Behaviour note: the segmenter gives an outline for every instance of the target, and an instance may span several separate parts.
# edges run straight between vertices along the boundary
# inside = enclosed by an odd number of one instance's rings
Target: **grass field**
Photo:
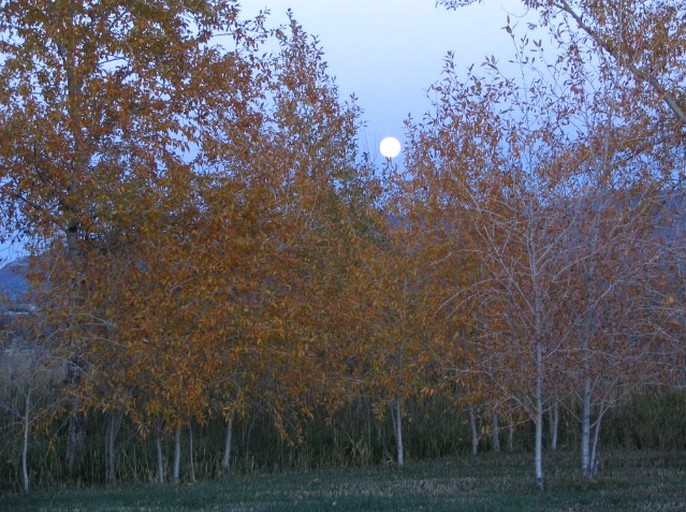
[[[534,487],[529,454],[487,454],[479,456],[410,463],[402,472],[390,466],[354,469],[333,469],[271,474],[235,475],[211,482],[177,485],[129,485],[112,488],[72,488],[35,492],[28,496],[12,495],[0,497],[0,511],[105,511],[109,512],[158,511],[412,511],[607,511],[686,511],[686,453],[632,452],[615,452],[605,456],[600,478],[594,483],[584,483],[577,476],[576,453],[551,454],[546,459],[549,489],[545,494],[538,493]]]

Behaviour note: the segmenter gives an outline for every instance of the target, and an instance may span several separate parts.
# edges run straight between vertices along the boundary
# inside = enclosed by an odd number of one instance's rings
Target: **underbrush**
[[[285,471],[336,468],[340,469],[393,466],[395,449],[390,418],[376,416],[369,401],[359,399],[328,418],[322,410],[307,420],[293,420],[300,432],[302,442],[290,442],[282,437],[274,426],[272,418],[258,410],[252,410],[236,421],[233,440],[231,475],[275,474]],[[686,393],[661,391],[638,395],[604,417],[601,444],[601,475],[614,464],[603,454],[613,450],[624,450],[628,453],[660,453],[654,463],[660,465],[662,460],[679,465],[669,453],[686,450]],[[66,432],[64,419],[59,417],[34,429],[30,440],[28,458],[32,490],[38,490],[66,486],[102,485],[105,481],[104,442],[107,418],[97,412],[87,416],[88,445],[85,464],[80,474],[69,477],[62,467]],[[456,408],[450,401],[438,395],[408,404],[404,436],[407,459],[414,462],[429,461],[450,457],[469,457],[471,442],[467,411]],[[190,457],[190,431],[184,430],[182,441],[182,480],[189,482],[193,473],[198,480],[214,480],[220,476],[225,427],[219,419],[203,425],[193,425],[193,453]],[[117,482],[127,484],[138,483],[149,484],[156,480],[157,466],[154,435],[143,438],[135,427],[125,420],[117,438]],[[20,436],[10,428],[0,429],[0,492],[17,492],[21,489]],[[560,419],[559,444],[561,451],[575,453],[579,444],[578,427],[570,411],[563,412]],[[533,424],[519,422],[514,431],[513,453],[532,451]],[[479,451],[486,454],[492,450],[490,411],[485,411],[479,425]],[[166,476],[169,480],[174,453],[173,433],[164,434],[163,443]],[[503,420],[500,431],[502,452],[508,454],[508,431]],[[194,472],[190,471],[191,458]]]

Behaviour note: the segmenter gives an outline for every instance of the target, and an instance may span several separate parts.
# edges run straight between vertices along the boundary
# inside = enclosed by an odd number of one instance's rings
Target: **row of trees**
[[[495,60],[486,61],[487,77],[471,74],[461,81],[450,66],[438,87],[436,111],[425,123],[413,126],[415,146],[421,149],[412,167],[429,198],[434,218],[460,219],[467,236],[448,249],[451,258],[469,251],[478,256],[477,286],[455,291],[456,298],[468,297],[491,307],[486,328],[480,324],[469,340],[473,353],[485,349],[487,355],[472,363],[494,384],[522,406],[536,425],[536,475],[540,488],[545,487],[542,459],[543,414],[561,399],[559,381],[572,385],[561,394],[576,397],[581,427],[581,465],[584,478],[593,478],[597,470],[597,440],[603,414],[621,397],[645,382],[683,384],[672,372],[679,371],[683,348],[673,286],[680,286],[683,192],[685,115],[682,89],[686,85],[683,11],[668,2],[624,2],[616,6],[587,2],[524,2],[527,7],[540,10],[542,21],[560,50],[549,63],[541,40],[517,39],[509,25],[523,77],[516,81],[499,71]],[[505,355],[514,356],[529,372],[512,372]],[[441,2],[451,9],[472,2]]]
[[[550,412],[554,427],[560,406],[578,415],[581,432],[581,467],[584,478],[595,478],[601,421],[607,410],[642,385],[683,385],[682,192],[684,118],[681,92],[685,83],[683,11],[665,3],[608,5],[534,2],[559,49],[548,63],[542,42],[514,36],[515,79],[492,58],[463,78],[448,57],[442,80],[433,87],[434,107],[421,121],[407,120],[408,144],[404,170],[389,162],[379,171],[358,149],[359,112],[354,103],[341,103],[318,46],[293,19],[289,27],[268,29],[265,16],[242,21],[237,2],[24,2],[3,3],[0,18],[3,58],[0,74],[0,205],[5,232],[21,234],[34,242],[33,301],[41,307],[24,328],[42,361],[26,367],[23,407],[9,408],[22,420],[24,489],[29,489],[26,453],[35,413],[31,371],[60,375],[62,392],[53,412],[67,417],[66,468],[76,476],[85,456],[85,413],[99,410],[108,417],[106,482],[116,482],[116,439],[123,420],[158,440],[158,480],[163,480],[162,432],[175,433],[174,480],[180,479],[181,429],[222,417],[227,428],[223,465],[229,468],[234,420],[256,405],[271,416],[283,436],[301,443],[298,419],[333,413],[361,396],[373,400],[377,414],[391,413],[399,465],[403,465],[403,413],[406,401],[441,392],[458,404],[485,407],[497,418],[524,413],[535,425],[535,467],[538,486],[544,490],[543,416]],[[644,38],[628,43],[630,29]]]

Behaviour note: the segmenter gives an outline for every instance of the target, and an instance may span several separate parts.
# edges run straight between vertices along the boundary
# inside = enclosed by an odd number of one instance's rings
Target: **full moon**
[[[394,158],[400,154],[401,148],[401,144],[397,138],[393,137],[386,137],[380,142],[379,149],[381,154],[386,158],[390,159]]]

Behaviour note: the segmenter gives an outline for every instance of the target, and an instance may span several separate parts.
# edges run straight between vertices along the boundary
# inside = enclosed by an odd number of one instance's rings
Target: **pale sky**
[[[509,13],[513,25],[526,11],[519,0],[486,0],[471,6],[451,11],[435,6],[435,0],[257,0],[242,8],[245,15],[254,15],[262,8],[270,9],[272,24],[287,22],[286,11],[291,8],[297,20],[307,32],[319,38],[330,73],[335,77],[342,96],[356,95],[368,128],[362,136],[373,156],[378,156],[378,144],[385,136],[394,136],[404,142],[404,121],[410,113],[418,120],[430,105],[426,92],[430,85],[440,79],[444,59],[448,51],[454,51],[457,71],[465,70],[472,64],[480,65],[485,56],[494,55],[504,63],[513,56],[513,41],[503,28]]]

